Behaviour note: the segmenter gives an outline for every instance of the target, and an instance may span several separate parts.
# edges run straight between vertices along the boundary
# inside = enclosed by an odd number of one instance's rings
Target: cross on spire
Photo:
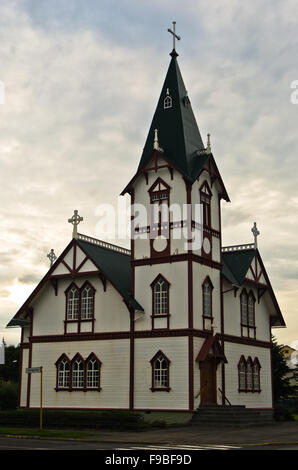
[[[173,29],[172,31],[169,27],[168,30],[168,31],[171,35],[172,33],[173,39],[173,51],[175,51],[175,43],[176,39],[179,40],[182,38],[176,34],[176,21],[171,22],[173,23]]]
[[[80,217],[78,213],[78,210],[74,210],[74,214],[70,219],[69,217],[68,222],[72,224],[73,226],[73,235],[72,235],[74,239],[76,239],[78,238],[77,233],[77,227],[80,222],[83,221],[83,217]]]
[[[47,254],[48,259],[49,257],[50,263],[50,265],[51,267],[57,258],[54,252],[54,249],[51,249],[49,254]]]
[[[257,228],[256,222],[254,222],[253,228],[251,230],[254,236],[254,241],[255,249],[257,249],[257,238],[260,234],[260,233]]]

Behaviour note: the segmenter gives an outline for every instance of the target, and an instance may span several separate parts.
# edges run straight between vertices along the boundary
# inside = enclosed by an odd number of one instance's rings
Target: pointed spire
[[[207,136],[207,146],[206,151],[209,155],[211,152],[211,144],[210,137],[210,133],[208,133]]]
[[[184,175],[190,179],[194,180],[201,164],[206,157],[206,151],[196,121],[188,95],[179,67],[176,52],[172,56],[156,109],[145,144],[138,169],[140,170],[146,163],[153,151],[152,144],[155,140],[155,130],[158,129],[159,140],[158,145],[163,148],[163,152],[168,161]],[[204,151],[205,157],[197,157],[199,151]]]

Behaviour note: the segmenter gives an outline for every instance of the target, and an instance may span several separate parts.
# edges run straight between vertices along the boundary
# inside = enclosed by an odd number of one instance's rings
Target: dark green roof
[[[106,276],[123,297],[123,298],[127,300],[131,306],[135,309],[143,311],[143,309],[139,303],[134,299],[131,293],[131,259],[130,255],[102,247],[102,246],[80,240],[77,240],[77,243],[90,258],[94,263]]]
[[[174,50],[171,54],[172,58],[168,70],[157,106],[141,158],[138,171],[145,165],[153,151],[154,137],[154,130],[158,129],[158,136],[159,146],[163,149],[166,159],[176,168],[192,181],[197,177],[203,166],[209,157],[204,151],[204,147],[200,133],[192,109],[178,64],[177,59],[177,55]],[[164,110],[164,100],[169,90],[169,95],[172,99],[172,107]],[[200,154],[196,153],[199,151],[203,152]]]
[[[255,249],[248,249],[246,250],[240,251],[222,252],[222,258],[223,266],[222,271],[223,275],[233,284],[238,285],[242,285],[247,272],[250,266],[253,259],[257,252]]]
[[[30,324],[30,320],[19,318],[13,318],[7,325],[7,327],[20,327],[29,326]]]

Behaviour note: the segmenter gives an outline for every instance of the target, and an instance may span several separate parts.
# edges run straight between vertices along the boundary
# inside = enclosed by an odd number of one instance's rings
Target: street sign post
[[[44,429],[43,428],[43,424],[42,407],[42,390],[43,382],[42,378],[43,374],[43,369],[41,365],[40,367],[36,367],[26,368],[26,373],[30,374],[33,373],[40,373],[40,430]]]

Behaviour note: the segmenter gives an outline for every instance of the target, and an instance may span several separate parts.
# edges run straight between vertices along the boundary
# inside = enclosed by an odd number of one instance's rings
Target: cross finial
[[[49,257],[50,263],[50,265],[51,267],[57,258],[54,252],[54,249],[51,249],[49,254],[47,254],[48,259]]]
[[[254,241],[255,249],[257,249],[257,238],[260,234],[260,233],[257,228],[256,222],[254,222],[253,228],[251,230],[254,236]]]
[[[78,214],[78,210],[74,210],[74,214],[69,220],[68,218],[68,222],[72,224],[73,226],[73,235],[72,235],[74,239],[76,239],[78,238],[77,233],[77,227],[80,222],[83,221],[83,217],[80,217]]]
[[[176,34],[176,21],[171,22],[173,23],[173,29],[172,31],[169,27],[168,30],[168,32],[172,34],[173,38],[173,51],[175,51],[175,43],[176,39],[179,40],[182,38]]]

